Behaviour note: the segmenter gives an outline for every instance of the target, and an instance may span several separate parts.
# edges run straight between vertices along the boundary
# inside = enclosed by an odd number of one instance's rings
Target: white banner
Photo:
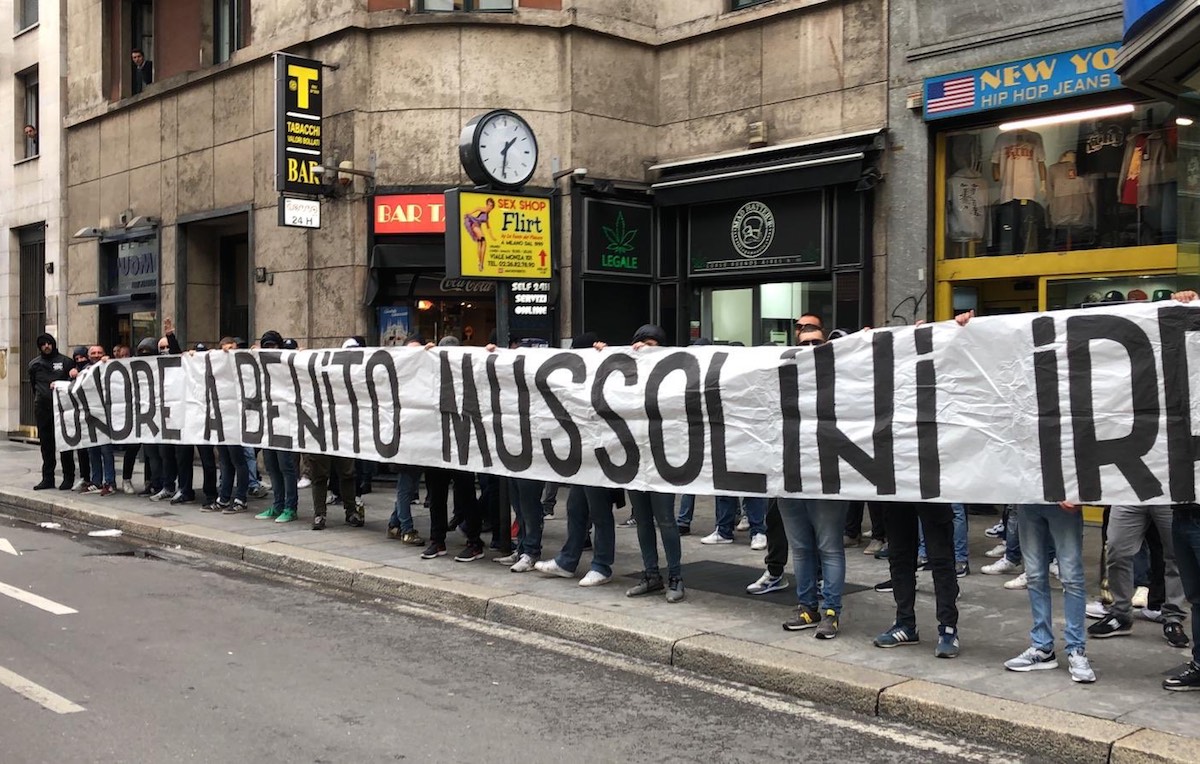
[[[54,388],[62,450],[104,443],[212,443],[328,453],[394,463],[446,467],[562,482],[682,493],[987,502],[1169,503],[1195,501],[1200,411],[1200,309],[1171,302],[975,319],[963,328],[953,322],[860,332],[817,348],[614,348],[598,351],[367,348],[294,351],[234,351],[107,361]]]

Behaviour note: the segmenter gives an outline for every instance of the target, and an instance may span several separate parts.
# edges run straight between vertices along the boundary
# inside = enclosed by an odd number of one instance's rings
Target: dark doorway
[[[250,334],[249,297],[250,285],[248,236],[243,234],[220,237],[218,242],[219,262],[219,289],[220,323],[222,333],[251,340]]]
[[[46,323],[45,300],[45,231],[44,223],[17,230],[19,246],[19,265],[20,283],[19,306],[20,336],[20,367],[22,374],[39,351],[36,345],[36,337],[44,332]],[[19,423],[21,427],[35,427],[32,391],[29,384],[20,384]]]

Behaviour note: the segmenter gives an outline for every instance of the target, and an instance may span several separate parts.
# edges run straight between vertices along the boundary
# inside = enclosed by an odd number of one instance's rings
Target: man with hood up
[[[43,333],[36,338],[39,354],[28,366],[28,377],[33,389],[35,420],[38,430],[42,459],[42,479],[33,490],[44,490],[54,487],[56,456],[55,424],[53,414],[53,400],[51,392],[51,383],[57,381],[69,381],[73,364],[72,360],[59,352],[55,338],[49,334]],[[62,453],[63,482],[59,488],[69,491],[75,479],[75,463],[72,452],[66,451]]]

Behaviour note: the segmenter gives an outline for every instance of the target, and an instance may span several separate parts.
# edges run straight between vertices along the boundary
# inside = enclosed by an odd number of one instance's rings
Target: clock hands
[[[501,150],[502,159],[501,174],[502,177],[506,176],[507,154],[509,150],[516,141],[518,137],[514,137],[506,142]]]

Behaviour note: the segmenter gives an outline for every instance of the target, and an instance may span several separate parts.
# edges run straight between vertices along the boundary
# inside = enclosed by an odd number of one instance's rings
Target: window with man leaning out
[[[938,139],[942,171],[940,195],[944,200],[941,250],[945,258],[1012,255],[1174,244],[1177,236],[1177,159],[1179,151],[1179,130],[1175,108],[1165,103],[1144,103],[1094,110],[1089,118],[1054,121],[1056,117],[1014,121],[991,126],[943,133]]]

